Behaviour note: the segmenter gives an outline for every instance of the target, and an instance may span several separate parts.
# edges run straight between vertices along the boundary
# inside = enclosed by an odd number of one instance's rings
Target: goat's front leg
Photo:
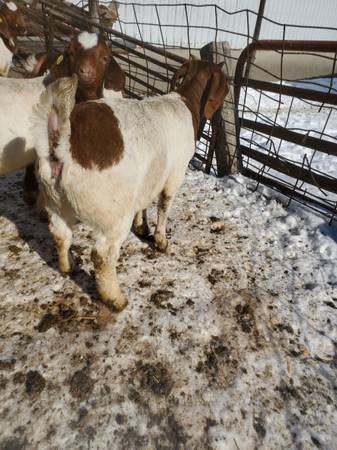
[[[121,292],[117,277],[116,267],[120,251],[120,247],[127,234],[124,236],[117,237],[115,236],[107,238],[101,234],[96,241],[96,245],[92,252],[91,257],[94,264],[97,288],[102,300],[109,307],[115,311],[118,312],[124,309],[128,303],[127,299]],[[130,231],[130,224],[129,227],[127,231]]]
[[[133,221],[133,230],[137,237],[146,237],[150,234],[150,230],[147,221],[147,213],[146,209],[136,213],[136,214]]]
[[[167,222],[169,211],[173,201],[175,192],[171,192],[164,189],[161,193],[159,198],[158,207],[158,216],[157,223],[154,236],[155,242],[155,246],[159,251],[164,252],[166,251],[168,244],[166,236],[166,230]]]
[[[72,257],[70,252],[70,248],[72,239],[72,235],[71,224],[69,224],[62,218],[56,213],[52,213],[50,217],[50,222],[49,227],[54,239],[57,248],[59,261],[59,268],[62,273],[70,273],[74,269],[74,265]]]

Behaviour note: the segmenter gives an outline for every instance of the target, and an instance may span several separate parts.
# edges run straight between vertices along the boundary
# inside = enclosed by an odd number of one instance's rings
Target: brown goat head
[[[181,66],[176,72],[171,82],[170,88],[177,91],[182,97],[192,114],[195,136],[197,136],[201,118],[211,119],[213,115],[223,104],[225,98],[229,90],[229,86],[227,78],[221,69],[217,64],[208,61],[198,60],[193,58]],[[177,84],[181,80],[181,84]]]
[[[102,97],[104,85],[108,89],[112,89],[118,91],[122,91],[125,83],[125,76],[124,72],[116,62],[112,55],[111,49],[102,36],[92,33],[83,32],[72,39],[66,51],[56,62],[50,69],[53,78],[55,79],[66,76],[70,76],[75,73],[78,77],[78,101],[92,100]]]
[[[22,12],[20,8],[12,1],[1,4],[0,9],[0,34],[7,39],[16,39],[17,36],[22,35],[26,33],[26,23]]]

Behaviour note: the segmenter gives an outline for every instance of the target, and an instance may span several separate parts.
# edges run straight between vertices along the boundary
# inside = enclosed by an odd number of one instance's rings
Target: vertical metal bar
[[[266,2],[266,0],[260,0],[260,3],[257,17],[253,36],[253,42],[257,41],[259,39],[261,28]],[[255,59],[255,51],[252,51],[252,52],[247,59],[247,61],[245,73],[244,77],[247,79],[248,78],[251,66]]]
[[[99,15],[98,0],[88,0],[89,7],[89,11],[90,19],[98,25],[100,24]],[[90,31],[92,32],[96,32],[96,34],[99,30],[99,28],[94,26],[95,25],[90,25]]]

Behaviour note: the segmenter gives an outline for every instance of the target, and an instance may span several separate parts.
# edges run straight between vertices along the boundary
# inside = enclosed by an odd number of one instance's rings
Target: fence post
[[[89,8],[89,13],[90,19],[98,25],[100,25],[98,0],[88,0]],[[96,34],[99,30],[99,28],[91,24],[90,27],[90,31],[92,32],[96,32]]]
[[[238,172],[238,168],[236,154],[236,133],[235,114],[234,91],[231,83],[222,111],[217,112],[213,117],[212,124],[217,131],[216,137],[214,143],[214,152],[216,157],[217,167],[217,173],[220,177]],[[223,69],[226,75],[232,78],[234,69],[231,58],[231,51],[228,42],[212,42],[200,49],[200,54],[202,59],[214,62],[218,64],[223,63]]]
[[[259,39],[262,22],[264,16],[264,12],[266,4],[266,0],[260,0],[260,3],[256,21],[253,38],[253,42],[257,41]],[[247,60],[245,73],[244,78],[247,79],[249,75],[250,69],[255,60],[255,51],[253,51],[249,56]]]
[[[53,46],[54,36],[54,20],[53,16],[49,15],[46,9],[45,5],[42,5],[42,11],[44,19],[43,30],[44,28],[44,33],[45,47],[47,51],[51,50]]]

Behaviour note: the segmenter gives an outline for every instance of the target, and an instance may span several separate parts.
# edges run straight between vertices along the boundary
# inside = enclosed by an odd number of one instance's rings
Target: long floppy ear
[[[48,132],[49,152],[52,153],[59,142],[60,132],[59,119],[57,111],[54,105],[53,105],[49,114],[48,119]]]
[[[51,102],[51,107],[48,116],[48,132],[49,148],[51,152],[57,144],[63,128],[69,120],[71,112],[75,105],[75,98],[78,85],[78,79],[77,75],[72,75],[71,77],[63,78],[50,85],[46,95],[48,95]]]
[[[225,98],[229,90],[228,82],[223,72],[218,68],[213,74],[211,78],[209,92],[205,106],[203,112],[206,119],[210,119],[213,115],[223,104]]]
[[[70,58],[66,50],[63,54],[59,55],[55,62],[50,68],[50,73],[53,79],[53,80],[57,80],[58,78],[67,77],[71,76],[70,62]]]
[[[123,70],[113,57],[111,54],[111,57],[109,65],[106,72],[105,79],[105,88],[111,90],[118,91],[122,91],[124,90],[126,78],[124,70]]]
[[[174,90],[176,87],[178,80],[186,76],[187,73],[189,68],[190,61],[187,62],[186,62],[179,68],[178,68],[173,77],[170,84],[170,91]]]

